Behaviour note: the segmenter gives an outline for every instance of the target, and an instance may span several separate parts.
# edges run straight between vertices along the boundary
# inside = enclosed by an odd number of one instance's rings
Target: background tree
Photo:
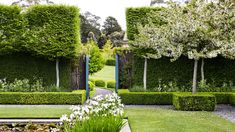
[[[107,36],[111,34],[112,33],[117,32],[121,32],[122,31],[121,27],[118,22],[114,17],[110,16],[109,16],[105,19],[104,24],[102,27],[103,27],[102,32]]]
[[[85,12],[85,13],[80,15],[80,23],[81,31],[80,29],[81,35],[81,39],[82,43],[86,43],[88,38],[90,37],[88,36],[90,32],[93,32],[96,39],[99,40],[99,39],[101,35],[100,26],[101,26],[99,22],[100,21],[100,17],[90,13],[91,12]]]
[[[19,0],[14,2],[13,1],[12,5],[18,5],[24,8],[26,8],[33,5],[36,5],[44,3],[47,4],[53,4],[55,3],[49,0]]]
[[[108,37],[111,41],[114,47],[117,47],[122,46],[120,45],[124,38],[125,33],[126,32],[122,31],[119,32],[116,31],[114,32],[109,35],[108,36]]]

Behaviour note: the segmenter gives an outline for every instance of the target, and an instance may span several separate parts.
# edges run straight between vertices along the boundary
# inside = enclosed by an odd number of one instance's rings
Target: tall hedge
[[[70,6],[61,6],[53,5],[47,6],[37,5],[39,6],[34,6],[28,9],[25,15],[26,20],[28,23],[29,32],[28,35],[29,36],[28,43],[26,43],[25,47],[34,54],[45,57],[52,58],[58,58],[62,57],[67,58],[73,58],[78,56],[79,46],[80,41],[79,32],[79,11],[76,7]]]
[[[149,23],[148,17],[147,17],[149,13],[153,12],[153,11],[157,12],[164,11],[164,8],[154,7],[143,7],[139,8],[127,8],[126,11],[127,34],[127,38],[130,40],[134,40],[134,35],[138,33],[137,26],[138,24],[145,25]],[[152,22],[158,25],[161,25],[165,23],[164,21],[163,23],[163,21],[159,19],[154,19],[156,20]]]
[[[57,5],[51,5],[47,6],[43,5],[32,6],[25,11],[22,11],[20,7],[14,6],[6,6],[0,5],[0,79],[6,78],[8,81],[12,81],[16,78],[18,79],[22,79],[26,78],[30,80],[37,79],[42,79],[45,86],[55,84],[56,80],[55,63],[54,59],[59,58],[60,60],[60,86],[68,88],[71,86],[71,80],[72,63],[78,56],[80,41],[80,32],[79,9],[75,7],[71,6]]]
[[[24,32],[24,29],[25,23],[24,23],[22,15],[20,14],[21,10],[18,6],[10,6],[0,5],[0,55],[8,54],[10,53],[19,51],[21,48],[21,38]]]

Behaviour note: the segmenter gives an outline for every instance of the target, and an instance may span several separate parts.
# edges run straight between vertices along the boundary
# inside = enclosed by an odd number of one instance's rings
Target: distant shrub
[[[107,81],[107,88],[115,88],[115,81],[111,80],[113,81]]]
[[[106,65],[113,66],[117,65],[116,64],[116,62],[114,58],[108,58],[106,61]]]
[[[95,84],[95,79],[91,78],[87,79],[94,84]]]
[[[99,79],[95,81],[95,86],[100,87],[105,87],[106,85],[105,81],[100,79]]]

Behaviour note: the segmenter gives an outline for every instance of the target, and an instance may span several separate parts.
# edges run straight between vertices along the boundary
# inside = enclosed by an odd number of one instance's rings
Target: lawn
[[[1,106],[0,109],[0,118],[59,118],[64,114],[68,114],[72,111],[69,108],[69,106],[18,106],[20,107],[12,106]]]
[[[235,124],[228,121],[210,112],[194,112],[176,111],[168,109],[146,108],[128,108],[124,111],[126,111],[132,131],[135,132],[234,132],[235,130]]]
[[[114,80],[115,80],[115,66],[104,66],[104,68],[98,72],[92,75],[90,75],[90,78],[99,79],[101,79],[105,81]]]

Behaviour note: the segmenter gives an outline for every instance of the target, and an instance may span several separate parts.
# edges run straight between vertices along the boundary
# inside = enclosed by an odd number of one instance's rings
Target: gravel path
[[[215,110],[216,111],[212,112],[220,116],[221,117],[231,121],[232,122],[234,122],[235,124],[235,107],[230,105],[222,104],[218,105],[217,105]]]
[[[96,92],[94,96],[94,97],[98,95],[102,95],[103,96],[108,94],[112,94],[112,91],[110,90],[108,90],[100,88],[96,88]]]

